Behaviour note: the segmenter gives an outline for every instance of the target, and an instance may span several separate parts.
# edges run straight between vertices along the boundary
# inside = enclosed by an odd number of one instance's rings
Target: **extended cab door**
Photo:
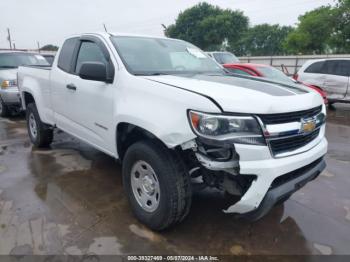
[[[349,82],[350,60],[327,60],[324,66],[323,71],[326,75],[324,83],[324,89],[327,93],[329,99],[342,99],[346,96],[348,88]]]
[[[72,61],[70,71],[62,80],[60,87],[62,91],[62,106],[59,111],[62,112],[60,124],[64,130],[97,147],[101,150],[112,155],[115,153],[115,128],[113,125],[113,117],[114,101],[116,89],[112,83],[108,83],[101,81],[86,80],[79,77],[79,71],[83,62],[96,62],[105,63],[110,78],[114,79],[114,67],[107,48],[99,38],[92,36],[80,37],[72,55]]]
[[[105,64],[110,78],[114,79],[114,67],[108,49],[100,39],[96,37],[89,36],[87,37],[82,37],[79,42],[76,54],[76,58],[73,64],[74,73],[70,77],[68,82],[69,104],[73,126],[72,127],[73,131],[76,135],[108,152],[113,152],[116,146],[114,142],[115,134],[115,129],[113,121],[113,115],[115,95],[116,89],[112,83],[108,83],[101,81],[86,80],[79,77],[79,72],[83,63],[88,62],[97,62]]]
[[[70,132],[71,122],[71,114],[69,106],[69,93],[67,89],[67,85],[72,74],[73,55],[76,51],[79,41],[79,37],[74,37],[66,40],[63,44],[59,52],[58,57],[54,63],[51,72],[51,101],[54,112],[54,116],[56,125],[60,128],[66,131]]]

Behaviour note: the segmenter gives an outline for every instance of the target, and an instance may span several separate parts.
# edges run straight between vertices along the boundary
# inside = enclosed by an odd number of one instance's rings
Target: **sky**
[[[163,36],[162,24],[168,25],[174,23],[177,16],[180,12],[200,2],[195,0],[100,0],[0,0],[0,48],[8,48],[9,44],[7,40],[7,28],[10,28],[12,38],[17,48],[28,48],[35,49],[38,41],[41,47],[46,44],[60,45],[64,38],[70,35],[89,32],[103,31],[103,22],[107,27],[109,32],[125,32],[150,35]],[[334,4],[334,0],[210,0],[205,1],[223,8],[237,9],[243,11],[245,15],[249,17],[251,25],[265,23],[287,25],[296,25],[298,16],[321,5]]]

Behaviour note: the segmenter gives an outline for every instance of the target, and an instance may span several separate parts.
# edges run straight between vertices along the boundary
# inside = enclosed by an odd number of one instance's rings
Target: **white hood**
[[[267,81],[262,79],[230,76],[212,76],[208,75],[182,76],[165,75],[163,76],[147,76],[146,79],[167,85],[183,89],[209,97],[217,102],[225,112],[265,114],[290,112],[304,110],[319,106],[323,103],[321,96],[311,89],[300,85],[286,85]]]
[[[6,80],[13,80],[17,79],[17,73],[18,69],[17,68],[15,69],[0,69],[0,79],[1,81]]]

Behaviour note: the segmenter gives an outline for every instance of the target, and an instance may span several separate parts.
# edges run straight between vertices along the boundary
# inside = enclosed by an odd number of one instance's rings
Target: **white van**
[[[350,58],[343,58],[341,59],[329,59],[311,60],[306,62],[300,69],[295,77],[298,80],[312,85],[317,86],[325,91],[330,104],[337,102],[350,102],[350,92],[349,88],[350,70]]]

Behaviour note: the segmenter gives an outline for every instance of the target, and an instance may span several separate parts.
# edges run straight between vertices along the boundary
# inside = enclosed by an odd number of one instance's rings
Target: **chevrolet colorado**
[[[28,66],[19,68],[18,83],[23,105],[27,112],[28,134],[33,144],[38,147],[48,146],[53,141],[53,129],[58,128],[84,141],[121,161],[122,165],[123,186],[134,214],[142,223],[155,230],[162,230],[182,221],[189,212],[193,190],[208,187],[219,189],[227,195],[238,199],[223,211],[243,215],[254,220],[261,218],[276,204],[283,201],[308,182],[316,178],[325,167],[323,157],[327,151],[327,142],[325,136],[325,106],[321,97],[316,92],[299,85],[287,85],[253,77],[231,74],[193,45],[184,41],[166,38],[106,33],[88,33],[67,38],[60,49],[50,69]]]

